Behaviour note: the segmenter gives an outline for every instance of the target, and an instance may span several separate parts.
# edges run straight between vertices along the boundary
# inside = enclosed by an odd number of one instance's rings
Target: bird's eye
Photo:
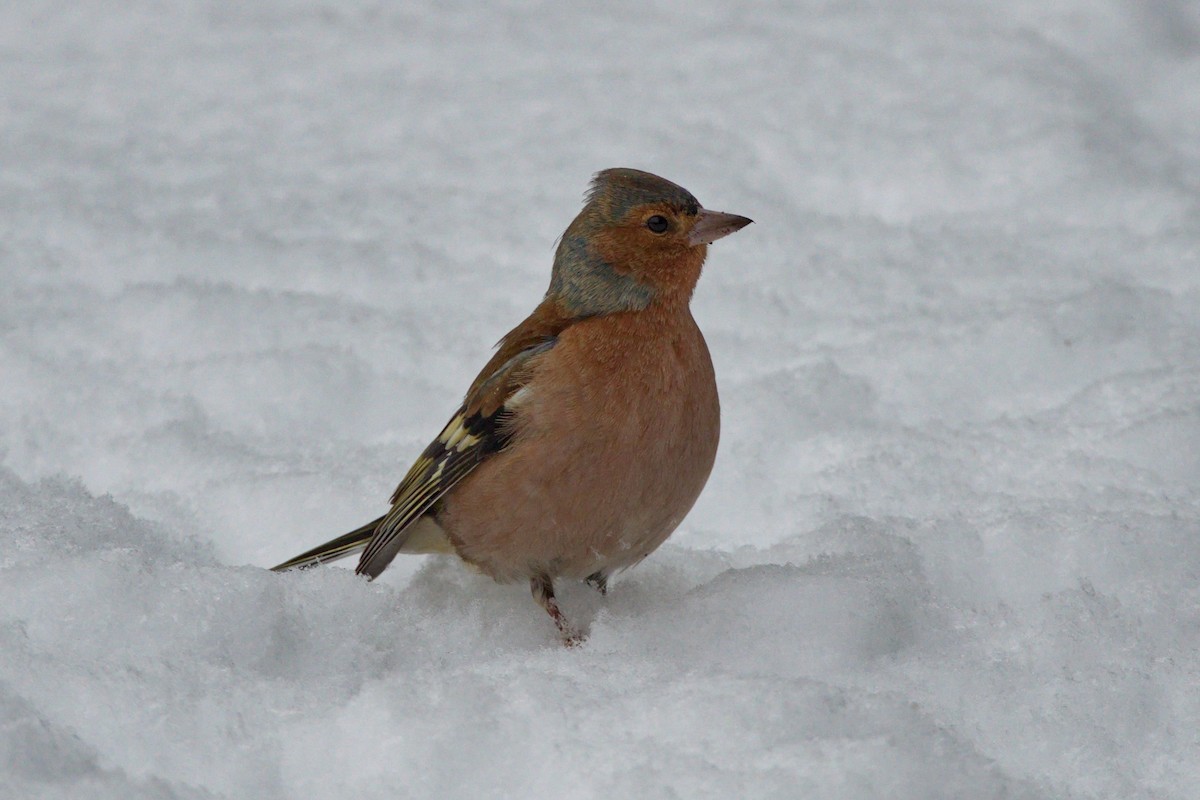
[[[652,215],[646,222],[647,228],[654,233],[660,234],[666,231],[668,227],[668,222],[666,218],[660,215]]]

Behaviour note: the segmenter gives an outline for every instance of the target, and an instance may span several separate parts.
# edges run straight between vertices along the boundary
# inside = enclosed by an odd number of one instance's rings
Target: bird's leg
[[[594,588],[603,596],[607,596],[607,576],[602,572],[598,571],[586,577],[585,582]]]
[[[573,630],[558,606],[555,598],[552,578],[544,574],[531,578],[530,584],[533,597],[546,611],[551,617],[563,638],[564,642],[568,647],[576,645],[583,641],[583,637]]]

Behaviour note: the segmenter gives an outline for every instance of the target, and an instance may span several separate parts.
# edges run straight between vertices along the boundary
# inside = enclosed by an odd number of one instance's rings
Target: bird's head
[[[597,173],[586,196],[584,208],[564,232],[556,253],[551,284],[547,296],[556,300],[569,315],[578,317],[644,309],[654,302],[666,305],[688,302],[698,280],[709,244],[752,223],[749,218],[704,209],[689,191],[656,175],[634,169],[614,168]]]

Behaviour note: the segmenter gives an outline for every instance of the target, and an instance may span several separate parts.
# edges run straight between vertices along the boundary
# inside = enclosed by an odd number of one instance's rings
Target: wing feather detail
[[[507,357],[489,373],[487,369],[477,379],[464,403],[412,466],[393,494],[391,500],[392,508],[381,520],[360,559],[355,572],[375,577],[388,565],[397,548],[389,546],[483,461],[506,447],[512,437],[511,422],[513,412],[505,403],[524,387],[531,375],[531,359],[555,346],[556,337],[539,337],[514,354],[498,353]]]

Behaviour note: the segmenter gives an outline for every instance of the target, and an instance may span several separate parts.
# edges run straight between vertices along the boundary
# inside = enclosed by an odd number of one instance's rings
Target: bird
[[[415,461],[390,498],[390,509],[379,518],[273,567],[276,572],[312,567],[360,552],[356,573],[375,579],[398,554],[450,553],[502,584],[528,580],[533,599],[545,610],[568,646],[583,641],[560,608],[555,595],[555,580],[583,580],[605,595],[610,576],[643,560],[666,540],[690,510],[707,482],[719,447],[720,409],[714,370],[707,344],[689,308],[710,244],[749,225],[748,217],[706,209],[685,188],[646,171],[611,167],[595,174],[578,213],[557,242],[548,290],[531,314],[502,338],[448,423]]]

